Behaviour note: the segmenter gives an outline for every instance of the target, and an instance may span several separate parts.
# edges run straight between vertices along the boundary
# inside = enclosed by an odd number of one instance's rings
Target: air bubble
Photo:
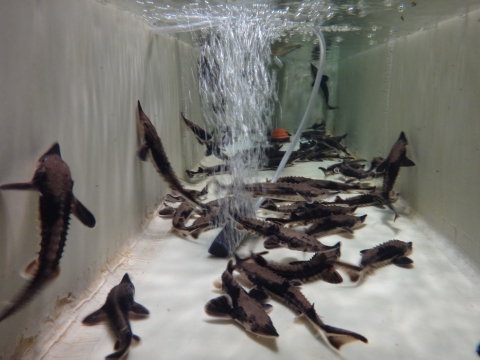
[[[328,13],[326,17],[326,20],[330,20],[331,19],[335,16],[335,12],[332,11]]]
[[[399,13],[400,12],[403,12],[405,8],[405,5],[404,4],[400,4],[397,9]]]
[[[368,33],[367,36],[369,38],[373,38],[375,35],[372,33]]]
[[[335,40],[338,44],[339,43],[343,41],[343,38],[339,36],[337,36],[336,38],[335,36]]]
[[[351,15],[354,13],[355,9],[355,7],[353,6],[349,6],[347,10],[347,13]]]

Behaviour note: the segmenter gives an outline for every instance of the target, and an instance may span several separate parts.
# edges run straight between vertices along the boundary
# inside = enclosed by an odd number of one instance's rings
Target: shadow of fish
[[[249,332],[259,336],[270,338],[275,338],[279,336],[270,318],[266,313],[272,311],[272,305],[262,303],[268,299],[268,294],[261,290],[254,288],[248,293],[240,286],[233,276],[234,265],[231,259],[226,269],[222,275],[222,289],[227,294],[211,300],[205,305],[205,311],[209,316],[223,318],[230,318],[236,321]]]
[[[142,316],[149,315],[149,311],[142,305],[134,301],[135,288],[129,276],[126,272],[120,283],[112,288],[107,296],[105,304],[99,309],[84,318],[82,323],[86,325],[94,325],[106,319],[114,332],[117,339],[114,348],[115,352],[107,356],[106,359],[120,359],[129,349],[132,339],[139,341],[140,339],[138,336],[133,334],[131,328],[129,320],[129,312]]]
[[[142,110],[139,100],[138,102],[138,115],[137,120],[142,134],[143,142],[137,150],[137,155],[142,161],[146,161],[149,154],[152,162],[152,163],[160,175],[168,184],[170,188],[183,196],[187,202],[194,206],[204,209],[204,205],[199,202],[196,198],[193,191],[184,189],[174,172],[168,159],[160,138],[157,133],[155,128],[147,116]]]
[[[50,281],[55,279],[59,273],[59,264],[64,250],[71,213],[81,221],[85,226],[93,228],[96,223],[94,216],[73,194],[73,183],[69,166],[61,159],[60,147],[58,143],[54,143],[38,160],[32,181],[27,183],[13,183],[0,186],[0,190],[31,190],[40,192],[39,209],[41,236],[40,250],[37,257],[30,262],[24,271],[24,276],[30,279],[29,284],[11,303],[4,308],[0,315],[0,321],[10,316],[33,299],[34,295],[38,292]]]

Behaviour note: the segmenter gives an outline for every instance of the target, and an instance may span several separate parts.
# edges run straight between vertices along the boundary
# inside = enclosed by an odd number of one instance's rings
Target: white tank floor
[[[370,207],[357,209],[356,215],[368,214],[366,226],[355,231],[353,236],[331,236],[320,240],[329,245],[342,240],[342,260],[357,264],[360,258],[359,251],[394,238],[413,242],[414,269],[403,269],[393,265],[380,269],[360,286],[351,285],[345,273],[343,284],[334,285],[319,281],[303,285],[302,290],[326,324],[357,332],[368,338],[369,344],[357,342],[344,346],[340,352],[331,351],[306,320],[294,320],[295,314],[281,303],[270,301],[274,308],[270,316],[280,336],[276,341],[259,338],[247,332],[233,320],[218,320],[207,316],[203,309],[207,301],[220,295],[212,284],[226,268],[227,260],[210,257],[206,251],[217,231],[206,232],[197,240],[186,240],[170,234],[171,220],[157,217],[151,221],[141,238],[134,242],[119,265],[110,265],[102,285],[78,306],[71,324],[50,348],[44,359],[101,359],[113,352],[114,338],[106,324],[86,327],[80,323],[83,318],[103,305],[108,292],[128,271],[136,288],[135,300],[148,308],[151,314],[147,319],[131,321],[133,332],[141,337],[141,342],[130,349],[128,359],[289,359],[479,359],[475,349],[480,340],[480,290],[476,275],[464,271],[456,265],[461,259],[451,261],[452,253],[444,243],[433,236],[426,236],[409,216],[403,215],[393,224],[393,213],[389,210]],[[316,163],[301,163],[284,170],[284,175],[295,175],[324,178]],[[268,259],[308,259],[310,254],[281,249],[269,251]],[[262,241],[247,241],[240,250],[241,255],[263,250]],[[262,180],[273,175],[273,171],[260,173]]]

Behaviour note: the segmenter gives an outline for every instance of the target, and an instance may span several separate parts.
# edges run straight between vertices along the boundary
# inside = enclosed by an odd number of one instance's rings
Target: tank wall
[[[362,157],[369,159],[379,155],[386,156],[402,130],[406,132],[409,143],[408,155],[418,165],[411,168],[402,168],[396,190],[431,226],[452,240],[480,265],[480,244],[478,237],[480,226],[477,215],[480,204],[480,196],[477,190],[480,171],[478,137],[480,133],[479,113],[480,75],[478,60],[480,53],[480,44],[478,40],[480,11],[471,11],[465,18],[457,17],[438,24],[429,30],[418,32],[399,40],[393,40],[386,44],[344,59],[339,62],[338,109],[336,124],[336,133],[348,133],[347,144],[350,149]]]
[[[0,183],[31,181],[37,158],[55,141],[59,142],[63,158],[70,167],[75,184],[74,193],[95,216],[98,223],[94,229],[85,228],[77,219],[72,218],[59,278],[51,284],[24,309],[0,324],[0,352],[8,359],[16,347],[16,358],[20,358],[23,349],[32,345],[37,335],[65,325],[53,322],[65,305],[73,302],[127,242],[140,232],[145,219],[168,189],[149,163],[141,163],[134,154],[139,142],[135,123],[136,101],[140,100],[145,111],[150,117],[164,143],[165,149],[177,174],[184,173],[185,166],[198,160],[199,152],[180,121],[180,111],[185,111],[192,120],[200,122],[202,117],[193,76],[182,76],[182,66],[196,67],[196,49],[171,37],[150,34],[148,26],[132,15],[94,1],[68,0],[30,0],[21,2],[2,2],[0,6],[0,106]],[[0,199],[0,300],[11,300],[27,282],[19,277],[19,271],[38,252],[39,236],[37,216],[38,194],[34,192],[1,191]]]

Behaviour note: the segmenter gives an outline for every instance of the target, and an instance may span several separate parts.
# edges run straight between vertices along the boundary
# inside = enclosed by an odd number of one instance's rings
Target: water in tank
[[[475,218],[480,207],[478,155],[480,72],[477,62],[479,52],[480,2],[419,0],[281,1],[62,0],[0,4],[0,97],[1,121],[0,188],[1,298],[6,301],[0,311],[1,359],[238,359],[252,357],[264,359],[474,359],[480,355],[479,227]]]

